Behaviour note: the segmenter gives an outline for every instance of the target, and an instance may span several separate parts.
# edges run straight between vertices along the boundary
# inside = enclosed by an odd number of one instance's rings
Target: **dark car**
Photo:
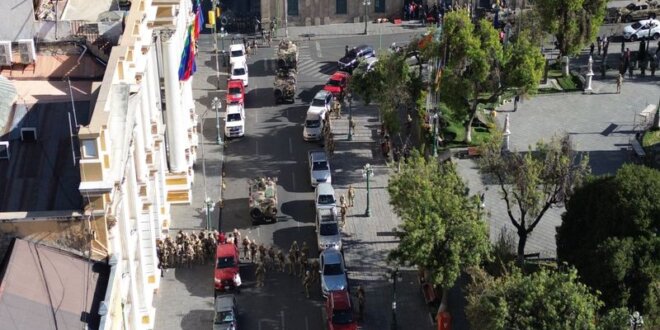
[[[341,58],[338,63],[339,70],[350,72],[357,67],[360,59],[372,57],[377,56],[374,50],[371,46],[365,45],[361,45],[350,50],[347,55]]]

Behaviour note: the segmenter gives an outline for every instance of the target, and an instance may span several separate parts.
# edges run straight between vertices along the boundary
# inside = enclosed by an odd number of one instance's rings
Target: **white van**
[[[246,58],[245,54],[246,54],[244,46],[241,42],[240,44],[234,44],[230,45],[230,66],[231,66],[235,63],[242,63],[240,64],[246,63]]]
[[[225,121],[225,136],[230,138],[233,137],[240,137],[244,136],[245,132],[245,113],[243,105],[239,103],[235,103],[227,105]]]
[[[230,76],[230,80],[236,79],[244,81],[243,82],[244,87],[248,87],[248,67],[245,62],[236,62],[232,64],[231,69]]]

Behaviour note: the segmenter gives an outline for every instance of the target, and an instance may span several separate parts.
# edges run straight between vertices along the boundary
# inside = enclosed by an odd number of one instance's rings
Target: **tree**
[[[557,40],[559,50],[561,55],[574,55],[578,53],[590,42],[594,40],[605,17],[607,0],[536,0],[534,3],[534,8],[539,14],[538,16],[541,20],[541,27],[550,34],[554,35]]]
[[[438,52],[437,56],[447,59],[442,74],[440,91],[442,100],[454,111],[465,117],[466,142],[471,143],[471,128],[480,104],[495,103],[506,91],[513,90],[518,94],[530,94],[535,92],[540,81],[544,65],[544,59],[537,45],[533,43],[530,33],[524,30],[518,35],[511,39],[506,46],[500,42],[498,33],[494,28],[492,23],[485,19],[479,21],[477,25],[472,24],[466,10],[458,10],[447,14],[444,20],[441,47],[427,47]]]
[[[660,171],[639,165],[625,165],[613,176],[604,176],[590,179],[582,186],[576,189],[574,194],[566,206],[566,211],[562,218],[562,223],[557,230],[557,253],[560,260],[575,266],[585,283],[602,292],[602,298],[608,308],[625,307],[641,312],[647,324],[660,325],[660,237],[658,233],[660,226]]]
[[[396,249],[391,252],[389,256],[392,261],[405,265],[414,265],[430,271],[429,282],[444,289],[451,288],[463,269],[479,264],[489,253],[488,231],[485,223],[482,219],[477,198],[469,196],[467,188],[452,163],[439,164],[435,159],[426,159],[414,151],[405,166],[391,177],[388,187],[390,202],[396,214],[403,220],[397,232],[400,241]],[[446,290],[443,290],[443,303],[446,297]]]
[[[501,136],[497,136],[481,148],[480,168],[482,172],[493,177],[499,186],[502,197],[505,202],[509,219],[515,228],[518,236],[517,259],[519,265],[523,264],[527,239],[539,223],[549,208],[564,203],[570,196],[575,186],[580,184],[589,171],[587,156],[580,159],[580,155],[573,150],[568,134],[560,137],[554,136],[548,144],[542,141],[537,143],[535,151],[531,149],[526,153],[512,152],[504,154],[501,150]]]
[[[529,275],[525,275],[515,267],[511,273],[499,278],[494,278],[479,269],[471,269],[472,283],[468,286],[466,314],[472,329],[489,329],[494,330],[503,329],[596,329],[596,323],[597,313],[602,304],[594,293],[585,285],[578,281],[577,272],[573,269],[563,272],[542,269]]]

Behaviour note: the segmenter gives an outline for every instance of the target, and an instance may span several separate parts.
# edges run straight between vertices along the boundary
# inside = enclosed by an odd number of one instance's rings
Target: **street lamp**
[[[634,311],[632,315],[630,317],[630,325],[632,330],[637,330],[642,328],[644,323],[643,318],[638,311]]]
[[[348,141],[352,141],[353,130],[352,129],[353,125],[352,110],[352,93],[348,92],[347,95],[347,99],[349,106],[349,120],[348,137]]]
[[[399,270],[398,267],[393,268],[390,273],[391,277],[388,281],[392,282],[393,287],[392,306],[391,305],[392,311],[392,318],[391,329],[394,330],[398,329],[396,314],[397,305],[396,300],[396,284],[400,279],[398,274]]]
[[[368,16],[368,6],[371,5],[371,1],[369,0],[364,0],[362,3],[364,7],[365,13],[364,12],[365,16],[364,22],[365,22],[364,34],[366,35],[368,34],[367,30]]]
[[[373,170],[370,164],[368,162],[363,168],[362,170],[363,178],[366,178],[367,195],[365,216],[366,215],[368,218],[371,214],[370,209],[370,180],[369,180],[373,175]]]
[[[226,51],[224,47],[224,37],[228,36],[223,26],[221,26],[220,30],[220,34],[221,48],[222,48],[221,52],[223,60],[223,66],[227,66],[227,56]]]
[[[219,97],[214,97],[212,101],[212,107],[215,111],[216,119],[216,128],[217,132],[216,141],[218,145],[223,145],[222,134],[221,135],[220,124],[220,120],[219,111],[222,106],[221,101],[217,98]]]

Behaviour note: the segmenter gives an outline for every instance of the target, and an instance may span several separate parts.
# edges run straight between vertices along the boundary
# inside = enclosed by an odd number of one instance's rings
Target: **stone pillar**
[[[169,151],[169,158],[170,172],[177,173],[186,172],[188,168],[186,161],[185,153],[187,137],[187,128],[184,121],[180,120],[182,113],[187,114],[182,107],[181,91],[178,73],[181,57],[181,46],[179,40],[179,34],[172,30],[164,30],[161,34],[163,65],[163,70],[165,90],[166,110],[166,132]]]

